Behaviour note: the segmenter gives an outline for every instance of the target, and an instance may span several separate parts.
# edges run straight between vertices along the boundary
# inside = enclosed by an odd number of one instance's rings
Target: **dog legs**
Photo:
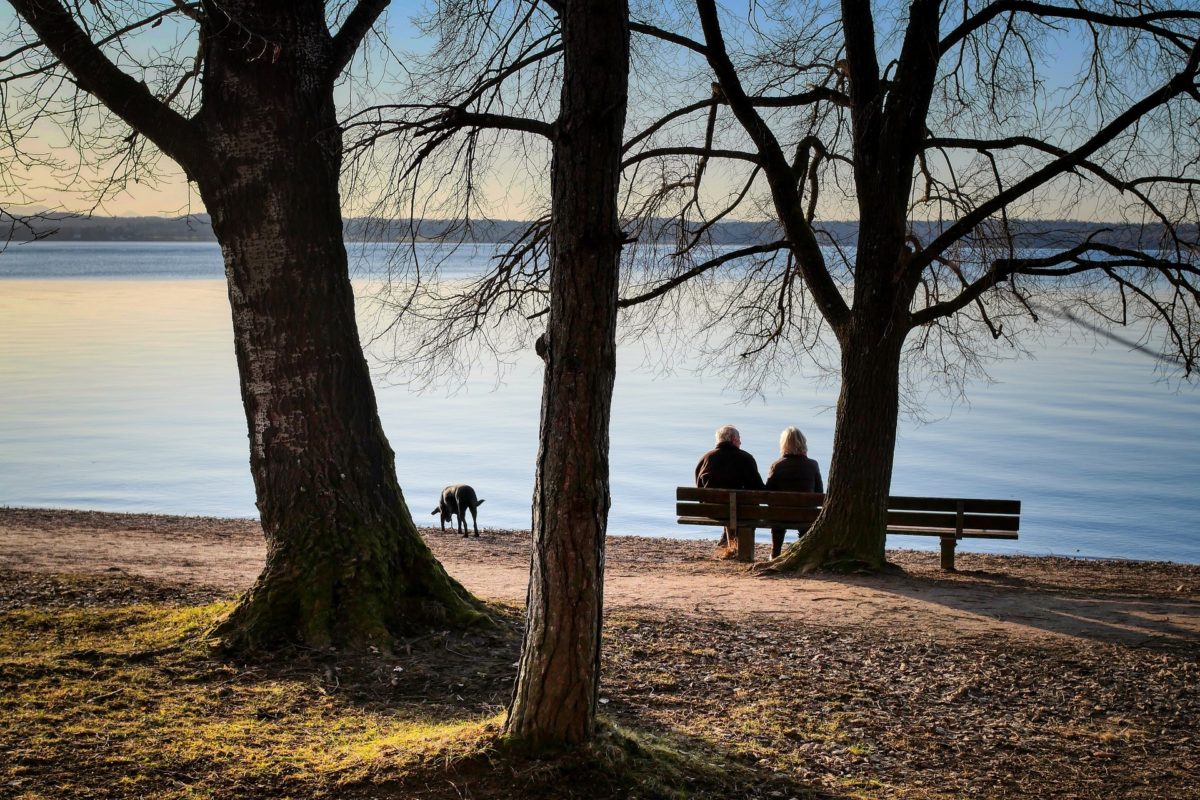
[[[457,531],[465,538],[470,536],[470,530],[467,525],[466,512],[470,512],[472,519],[471,521],[475,536],[479,536],[477,520],[477,508],[485,501],[479,499],[471,486],[463,484],[446,486],[442,492],[438,508],[432,513],[441,515],[442,531],[445,532],[445,522],[453,522]]]

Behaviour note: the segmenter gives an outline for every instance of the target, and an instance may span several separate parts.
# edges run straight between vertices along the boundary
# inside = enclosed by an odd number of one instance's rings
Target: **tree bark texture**
[[[80,26],[77,16],[56,0],[13,0],[12,5],[85,90],[96,97],[180,164],[199,188],[224,254],[242,395],[249,431],[251,468],[268,549],[267,564],[257,583],[216,631],[229,645],[256,647],[283,641],[313,645],[389,646],[393,635],[424,621],[466,621],[482,618],[472,597],[445,573],[417,533],[395,475],[394,458],[379,421],[371,381],[359,341],[341,227],[338,179],[341,145],[332,86],[360,38],[387,3],[377,1],[355,7],[352,29],[332,36],[327,28],[325,4],[316,0],[281,3],[253,0],[202,1],[198,15],[203,56],[202,108],[193,119],[180,116],[105,57]]]
[[[628,11],[625,0],[567,0],[561,10],[564,68],[560,115],[555,127],[552,184],[550,315],[540,350],[546,362],[533,516],[533,552],[525,634],[516,686],[505,729],[511,738],[534,750],[581,743],[594,733],[599,677],[605,534],[609,507],[609,424],[615,368],[615,344],[620,250],[623,238],[617,216],[621,148],[626,106],[629,50]]]
[[[888,502],[898,426],[900,364],[905,340],[911,328],[909,308],[918,281],[904,267],[911,255],[904,242],[903,211],[898,207],[886,214],[885,191],[860,195],[860,206],[864,211],[859,234],[853,305],[846,323],[836,329],[841,350],[841,381],[835,424],[835,434],[827,483],[825,507],[804,536],[769,564],[768,570],[807,572],[819,568],[878,571],[887,568],[885,553]],[[907,184],[899,180],[900,191],[907,191]]]
[[[207,7],[210,27],[220,29],[222,11],[229,11],[238,28],[271,32],[251,45],[226,31],[205,37],[205,102],[198,119],[212,156],[193,172],[224,254],[243,400],[250,436],[250,461],[263,526],[270,544],[265,571],[219,631],[232,644],[258,646],[277,641],[300,641],[310,645],[388,646],[395,635],[429,619],[461,622],[480,617],[469,594],[449,578],[418,535],[396,477],[393,454],[380,424],[371,380],[359,338],[342,232],[338,185],[342,146],[333,96],[332,40],[325,27],[323,3],[246,3]]]

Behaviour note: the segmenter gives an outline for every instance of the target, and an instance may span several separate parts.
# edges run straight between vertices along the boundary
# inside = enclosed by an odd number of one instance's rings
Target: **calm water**
[[[256,514],[219,251],[210,244],[104,243],[38,243],[0,253],[0,504],[251,517]],[[965,542],[962,549],[1200,562],[1200,452],[1200,394],[1156,383],[1151,360],[1115,345],[1094,353],[1090,344],[1056,343],[1039,351],[1036,360],[997,364],[991,371],[997,383],[971,387],[969,407],[933,407],[931,424],[903,423],[892,489],[898,494],[1019,498],[1023,501],[1022,536],[1018,543]],[[794,423],[808,434],[812,456],[828,468],[836,389],[795,379],[789,392],[745,405],[718,380],[679,374],[662,379],[636,369],[639,356],[626,351],[615,394],[612,439],[613,503],[609,530],[615,534],[694,537],[713,533],[674,524],[674,486],[691,483],[693,466],[719,424],[734,423],[764,470],[773,458],[780,429]],[[399,476],[417,521],[427,523],[441,485],[470,482],[487,501],[480,521],[493,527],[528,528],[541,378],[536,357],[519,361],[499,389],[485,376],[456,393],[412,394],[402,387],[379,385],[378,396],[384,425],[397,456]],[[482,255],[462,254],[449,268],[472,271]],[[892,546],[934,547],[929,539],[892,537]]]

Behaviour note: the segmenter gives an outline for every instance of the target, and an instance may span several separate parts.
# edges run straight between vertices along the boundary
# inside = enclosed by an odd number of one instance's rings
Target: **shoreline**
[[[148,511],[108,511],[68,507],[11,505],[0,504],[0,513],[12,512],[51,513],[55,515],[113,517],[133,519],[145,518],[149,521],[192,521],[198,524],[244,523],[255,527],[259,524],[258,517],[229,517]],[[1038,553],[1030,551],[991,552],[970,550],[971,544],[989,540],[965,540],[959,543],[958,555],[973,555],[1009,559],[1057,559],[1102,564],[1107,563],[1158,566],[1200,567],[1200,561],[1179,561],[1168,559],[1145,559],[1129,557],[1125,555],[1074,555],[1066,553]],[[630,539],[672,542],[693,542],[712,543],[716,541],[716,535],[697,534],[690,536],[648,536],[640,534],[608,534],[607,542]],[[932,543],[928,548],[887,546],[887,553],[938,553],[937,543]],[[480,531],[501,535],[530,536],[527,528],[481,528]],[[756,560],[763,560],[763,551],[769,548],[769,535],[763,538],[761,529],[756,538]],[[438,530],[415,520],[417,530],[427,533]],[[797,540],[792,530],[787,532],[786,546]],[[935,542],[931,537],[919,537]]]
[[[95,510],[78,508],[14,505],[0,504],[0,513],[36,513],[137,519],[142,518],[153,521],[186,520],[218,526],[225,524],[246,524],[258,527],[258,517],[220,516],[197,514],[178,514],[159,512]],[[959,543],[958,555],[1020,559],[1058,559],[1069,561],[1157,566],[1200,567],[1200,562],[1113,556],[1077,555],[1052,552],[1041,553],[1023,550],[1001,552],[975,551],[969,550],[973,543],[988,541],[967,539]],[[606,541],[633,539],[668,542],[715,543],[718,534],[685,536],[650,536],[639,534],[609,533]],[[926,548],[900,547],[886,546],[886,553],[904,553],[935,554],[939,551],[935,543]],[[529,537],[530,531],[526,528],[498,528],[489,526],[479,529],[493,534]],[[764,539],[761,529],[756,537],[756,560],[763,560],[762,551],[769,548],[769,534]],[[434,532],[439,529],[419,523],[415,519],[417,530],[423,533]],[[785,546],[796,541],[794,531],[789,530]],[[936,543],[936,538],[924,537],[909,537],[928,539]]]
[[[713,559],[715,541],[612,535],[606,543],[605,609],[671,609],[679,613],[733,618],[784,617],[811,624],[905,630],[949,640],[1001,634],[1019,641],[1067,637],[1138,643],[1155,642],[1200,643],[1200,564],[960,552],[957,572],[941,572],[936,551],[889,550],[889,558],[903,568],[901,575],[751,575],[741,563]],[[265,544],[258,521],[251,519],[201,517],[2,507],[0,511],[0,569],[40,573],[120,573],[176,585],[204,588],[227,597],[250,588],[265,560]],[[467,539],[426,526],[418,529],[446,570],[480,598],[520,605],[527,595],[530,532],[482,528],[480,537]],[[758,547],[760,561],[769,552]]]

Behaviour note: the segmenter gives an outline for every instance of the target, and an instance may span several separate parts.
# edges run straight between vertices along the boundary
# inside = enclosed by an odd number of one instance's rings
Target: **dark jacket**
[[[717,447],[704,455],[697,465],[695,471],[696,485],[701,488],[742,489],[763,489],[764,485],[753,456],[728,442],[721,442]]]
[[[823,484],[819,466],[815,460],[801,455],[785,455],[770,466],[765,487],[770,490],[824,493]]]

